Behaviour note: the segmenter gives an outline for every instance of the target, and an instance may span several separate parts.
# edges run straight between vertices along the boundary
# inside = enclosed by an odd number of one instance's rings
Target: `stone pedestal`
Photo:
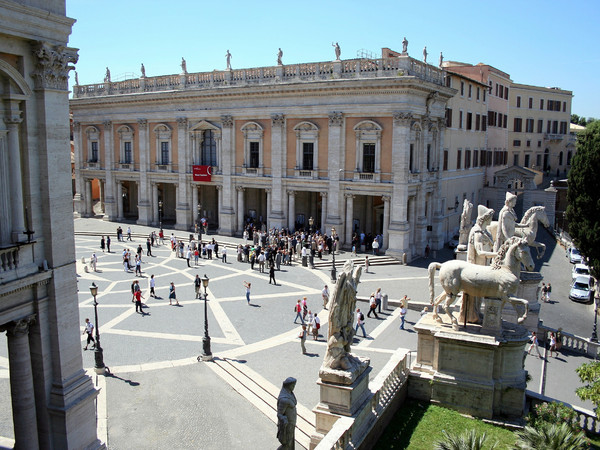
[[[467,251],[465,250],[461,250],[457,248],[455,251],[455,259],[465,261],[467,261]]]
[[[538,330],[539,315],[541,307],[539,302],[540,294],[540,286],[543,276],[538,272],[528,272],[522,271],[520,277],[520,281],[518,289],[514,296],[518,298],[526,299],[529,303],[528,311],[528,315],[525,321],[521,324],[531,332]],[[517,315],[513,306],[507,303],[502,313],[502,317],[509,322],[517,323]]]
[[[414,327],[418,334],[418,344],[417,361],[411,371],[409,396],[419,399],[440,404],[474,416],[490,419],[494,417],[522,417],[524,409],[526,382],[525,383],[524,356],[525,346],[528,341],[528,332],[523,326],[503,323],[497,336],[484,333],[480,325],[469,324],[466,331],[454,331],[449,324],[440,324],[434,321],[431,314],[426,314]],[[485,299],[486,304],[494,305],[494,300]]]
[[[369,383],[369,374],[372,368],[368,367],[351,385],[342,385],[324,381],[320,379],[317,382],[320,388],[320,401],[313,410],[316,420],[315,432],[311,437],[310,449],[314,449],[322,439],[331,429],[337,420],[343,416],[352,416],[356,414],[361,407],[371,392],[368,387]]]

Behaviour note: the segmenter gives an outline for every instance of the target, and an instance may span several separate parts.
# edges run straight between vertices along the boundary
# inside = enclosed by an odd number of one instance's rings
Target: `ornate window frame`
[[[318,169],[319,147],[318,143],[319,135],[319,127],[314,123],[307,121],[302,121],[296,125],[293,129],[296,135],[296,155],[295,176],[303,178],[318,178]],[[303,169],[303,143],[313,143],[313,165],[312,169]]]
[[[383,130],[382,126],[376,122],[371,120],[363,120],[356,125],[353,129],[355,133],[356,159],[356,170],[354,176],[354,181],[380,181],[381,165],[381,134]],[[374,172],[364,172],[363,164],[364,154],[364,144],[375,144],[375,161]]]
[[[135,161],[134,152],[134,132],[132,128],[127,125],[123,125],[118,128],[117,132],[119,136],[119,142],[120,156],[119,165],[120,169],[125,170],[134,170]],[[125,147],[127,143],[131,146],[131,156],[129,160],[127,160],[125,151]]]
[[[244,124],[241,128],[244,138],[244,148],[243,171],[245,175],[263,176],[264,160],[264,129],[260,124],[251,121]],[[251,143],[258,142],[259,150],[259,158],[258,167],[251,167],[250,164],[251,157],[250,152]]]
[[[221,172],[220,171],[222,140],[222,129],[219,127],[205,120],[201,120],[196,124],[190,127],[189,132],[189,136],[191,144],[192,165],[201,165],[202,161],[201,159],[202,145],[204,137],[204,132],[208,130],[212,131],[216,146],[216,164],[213,174]]]
[[[155,155],[156,167],[158,171],[165,171],[170,172],[172,167],[172,128],[168,125],[164,123],[159,123],[152,129],[155,136],[155,142],[156,146]],[[164,161],[162,158],[162,143],[168,143],[168,161]]]
[[[86,146],[87,148],[87,167],[91,169],[94,168],[100,168],[101,155],[100,157],[100,132],[97,127],[93,126],[88,126],[85,131],[87,144]],[[97,158],[93,159],[93,148],[95,144],[97,151]]]

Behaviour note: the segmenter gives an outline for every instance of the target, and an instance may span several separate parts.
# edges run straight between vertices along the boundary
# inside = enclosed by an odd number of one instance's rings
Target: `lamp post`
[[[312,216],[309,219],[309,232],[311,233],[313,232],[314,220]]]
[[[163,204],[162,200],[159,200],[158,207],[159,205],[159,227],[162,231],[162,212]]]
[[[210,337],[208,331],[207,306],[207,288],[209,283],[209,279],[206,274],[201,279],[204,290],[204,328],[205,333],[202,341],[203,343],[203,355],[197,359],[204,361],[213,361],[213,356],[211,352],[210,341]]]
[[[98,304],[96,299],[98,291],[98,288],[93,281],[90,287],[90,292],[94,299],[95,325],[95,340],[96,340],[94,353],[95,359],[95,370],[97,374],[104,374],[106,369],[103,359],[103,349],[101,348],[100,341],[97,307]]]
[[[202,230],[201,213],[202,205],[200,204],[197,205],[198,223],[199,224],[198,231],[199,235],[198,240],[199,238],[199,243],[201,246],[202,240]]]
[[[594,320],[594,325],[591,338],[590,340],[593,342],[598,342],[597,333],[597,325],[598,307],[600,302],[600,298],[598,295],[598,291],[597,293],[596,288],[594,288]]]
[[[335,227],[332,227],[331,231],[332,237],[332,251],[333,265],[331,271],[331,278],[333,282],[337,282],[337,276],[335,262],[335,257],[336,241],[335,239],[336,231]]]

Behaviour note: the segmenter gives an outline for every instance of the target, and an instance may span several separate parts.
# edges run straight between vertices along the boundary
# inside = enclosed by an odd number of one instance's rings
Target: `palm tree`
[[[460,435],[456,434],[451,434],[443,430],[445,437],[446,438],[436,443],[435,450],[482,450],[486,439],[486,433],[480,434],[474,430],[469,431]],[[493,443],[488,450],[492,450],[496,447],[497,443]]]
[[[541,422],[536,427],[526,426],[524,430],[517,433],[518,440],[515,445],[515,449],[522,450],[576,450],[588,448],[588,440],[583,432],[574,433],[567,423],[554,424],[546,422]]]

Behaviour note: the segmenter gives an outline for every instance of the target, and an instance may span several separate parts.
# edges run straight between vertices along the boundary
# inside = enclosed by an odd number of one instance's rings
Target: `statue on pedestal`
[[[79,82],[78,75],[77,71],[74,71],[75,75],[75,85],[79,85]]]
[[[182,74],[187,74],[187,65],[186,61],[182,56],[181,64]]]
[[[425,46],[423,50],[423,59],[424,63],[427,63],[427,58],[428,54],[426,46]]]
[[[405,36],[402,42],[402,53],[405,54],[407,53],[408,43],[409,43]]]
[[[464,199],[459,232],[459,243],[457,249],[462,251],[466,250],[470,231],[472,226],[471,218],[472,216],[473,205],[468,199]]]
[[[516,204],[518,196],[506,191],[505,202],[505,206],[500,210],[498,218],[498,226],[495,238],[494,251],[498,251],[498,250],[506,240],[515,235],[515,231],[516,227],[521,227],[521,225],[517,225],[517,217],[514,208]]]
[[[111,81],[111,76],[110,71],[108,67],[106,67],[106,71],[104,81],[106,83],[110,83]]]
[[[319,372],[320,380],[341,384],[352,384],[364,371],[371,364],[369,359],[359,357],[350,353],[350,348],[355,332],[353,325],[357,288],[361,274],[361,266],[354,268],[354,262],[350,260],[345,263],[343,270],[333,290],[330,302],[329,321],[328,346],[324,360]]]
[[[297,417],[297,400],[293,392],[297,381],[294,377],[289,377],[284,381],[277,400],[277,437],[281,445],[277,450],[292,450],[295,446],[295,429]]]
[[[442,68],[443,64],[444,56],[443,58],[443,54],[444,53],[440,52],[439,65],[440,68]]]
[[[279,48],[277,56],[277,63],[278,65],[282,65],[282,59],[283,53],[281,49],[282,48]]]
[[[226,70],[232,70],[231,65],[231,54],[228,49],[226,53]]]
[[[339,44],[336,42],[334,45],[332,42],[332,45],[334,48],[335,53],[336,61],[340,61],[341,51]]]
[[[141,78],[145,78],[146,77],[146,73],[144,64],[142,62],[141,67]]]

